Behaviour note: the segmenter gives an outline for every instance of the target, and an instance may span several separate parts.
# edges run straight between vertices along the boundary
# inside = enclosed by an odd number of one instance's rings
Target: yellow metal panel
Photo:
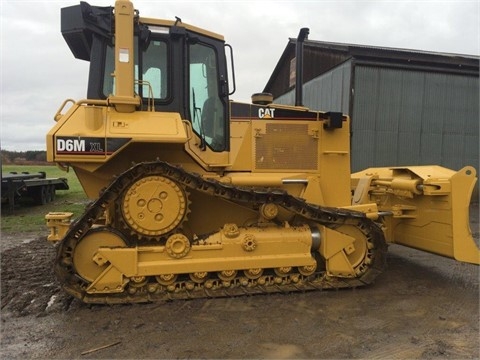
[[[187,138],[183,123],[178,113],[150,112],[136,112],[133,114],[110,111],[108,114],[108,132],[111,134],[120,134],[127,135],[133,139],[140,136],[143,137],[147,136],[153,138],[158,141],[162,141],[162,136],[172,142],[186,142]]]

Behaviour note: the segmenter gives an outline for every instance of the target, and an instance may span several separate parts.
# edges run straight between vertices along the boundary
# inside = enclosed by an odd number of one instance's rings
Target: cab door
[[[186,148],[200,163],[205,169],[228,166],[229,135],[228,94],[227,78],[223,43],[218,40],[214,41],[201,36],[196,36],[194,41],[187,41],[187,72],[186,87],[188,91],[188,108],[193,135]]]

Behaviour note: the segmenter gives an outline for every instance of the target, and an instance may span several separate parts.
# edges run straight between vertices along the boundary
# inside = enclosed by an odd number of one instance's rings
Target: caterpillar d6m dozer
[[[350,118],[339,113],[311,111],[303,106],[281,106],[272,103],[271,95],[262,93],[252,96],[252,104],[229,101],[234,81],[228,82],[227,67],[233,68],[232,53],[222,36],[184,23],[178,18],[172,21],[140,17],[130,1],[117,1],[114,7],[94,7],[84,2],[61,10],[62,34],[75,57],[90,62],[87,99],[77,101],[66,100],[55,116],[56,123],[47,136],[48,160],[73,169],[91,202],[81,216],[70,222],[71,214],[58,212],[48,214],[49,240],[57,242],[56,274],[66,292],[88,303],[129,303],[169,299],[209,297],[305,290],[356,287],[372,283],[385,268],[387,243],[397,243],[468,262],[479,263],[479,252],[469,228],[469,201],[476,179],[475,168],[466,167],[457,172],[436,166],[419,166],[370,169],[350,175]],[[308,31],[301,29],[298,42],[302,43]]]

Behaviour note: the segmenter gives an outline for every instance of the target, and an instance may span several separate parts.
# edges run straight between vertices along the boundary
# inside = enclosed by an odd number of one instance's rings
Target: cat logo
[[[258,113],[258,117],[261,118],[266,118],[266,119],[270,118],[274,118],[274,113],[275,109],[267,108],[259,108]]]

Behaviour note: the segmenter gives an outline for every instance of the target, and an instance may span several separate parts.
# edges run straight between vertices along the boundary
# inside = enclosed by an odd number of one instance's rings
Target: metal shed
[[[479,171],[479,56],[474,56],[344,44],[305,40],[304,44],[303,77],[303,104],[310,109],[328,111],[340,111],[352,118],[351,165],[353,172],[375,166],[440,165],[457,170],[466,165],[472,165]],[[296,39],[290,39],[264,90],[273,94],[276,103],[295,105],[295,55]]]

